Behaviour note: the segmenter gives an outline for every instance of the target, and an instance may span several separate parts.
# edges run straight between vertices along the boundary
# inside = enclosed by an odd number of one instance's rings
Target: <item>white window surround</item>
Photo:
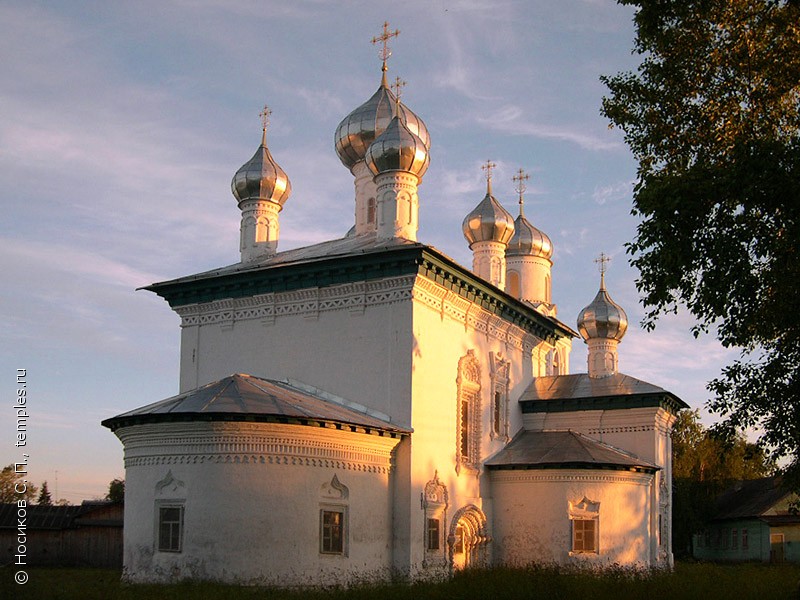
[[[584,496],[579,502],[568,502],[568,516],[570,521],[571,541],[570,556],[587,555],[595,555],[600,554],[599,518],[600,502],[593,501]]]
[[[479,467],[480,455],[481,415],[481,400],[480,365],[475,357],[474,350],[470,349],[459,361],[457,379],[457,396],[456,461],[456,472],[460,474],[462,467],[472,471],[477,471]]]
[[[154,539],[157,552],[165,552],[178,553],[182,552],[183,546],[184,522],[184,504],[182,501],[164,500],[157,500],[155,506],[155,532]]]
[[[510,373],[511,363],[500,353],[490,352],[490,372],[492,384],[490,424],[490,438],[505,441],[509,441],[509,407]]]

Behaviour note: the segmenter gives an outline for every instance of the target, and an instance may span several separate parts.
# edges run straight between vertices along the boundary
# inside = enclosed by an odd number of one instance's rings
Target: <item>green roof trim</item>
[[[224,299],[249,297],[254,295],[344,284],[405,275],[420,275],[433,281],[490,312],[553,344],[558,338],[577,336],[576,332],[557,320],[543,315],[533,308],[483,280],[429,246],[416,244],[408,246],[397,246],[368,252],[345,254],[271,265],[238,271],[220,270],[153,284],[143,288],[157,294],[166,300],[172,308]]]
[[[662,393],[660,394],[643,394],[619,396],[605,396],[547,400],[543,399],[523,400],[519,402],[523,414],[538,413],[550,413],[601,410],[620,410],[638,408],[661,408],[673,414],[677,414],[680,410],[689,407],[682,400],[670,393]]]

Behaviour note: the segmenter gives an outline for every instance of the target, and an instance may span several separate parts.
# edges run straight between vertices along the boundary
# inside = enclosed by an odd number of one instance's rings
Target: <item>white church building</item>
[[[627,317],[601,284],[596,297],[578,316],[577,329],[588,346],[588,373],[569,374],[569,354],[576,332],[558,319],[550,284],[553,249],[550,238],[526,220],[522,207],[524,173],[519,173],[520,211],[515,220],[491,194],[491,163],[487,163],[487,194],[463,220],[463,232],[475,258],[470,269],[417,239],[419,187],[429,163],[430,136],[423,122],[387,86],[385,58],[381,83],[374,95],[344,118],[335,133],[335,150],[355,181],[354,226],[344,237],[289,251],[278,251],[280,211],[290,197],[291,183],[266,146],[266,129],[256,153],[233,177],[232,189],[241,213],[240,263],[146,287],[165,299],[181,319],[180,394],[102,421],[123,443],[126,474],[124,576],[129,582],[162,582],[192,579],[286,586],[344,584],[358,581],[439,577],[465,567],[549,563],[597,566],[615,564],[646,568],[671,567],[671,427],[684,402],[666,390],[618,372],[617,345],[627,329]]]

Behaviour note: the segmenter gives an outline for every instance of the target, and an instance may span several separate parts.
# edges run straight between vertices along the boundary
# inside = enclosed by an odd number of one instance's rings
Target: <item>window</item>
[[[492,352],[490,355],[490,362],[492,386],[491,425],[490,436],[492,439],[499,438],[503,440],[508,440],[508,406],[510,370],[510,362],[504,359],[502,354]]]
[[[495,391],[493,399],[493,432],[497,437],[500,433],[500,431],[502,408],[502,396],[499,391]]]
[[[448,495],[446,486],[439,479],[437,470],[433,478],[426,483],[421,499],[424,512],[425,538],[425,556],[423,560],[423,567],[442,567],[446,565],[444,530],[444,525],[447,521]]]
[[[701,549],[704,545],[705,536],[704,532],[701,531],[697,536],[696,541],[697,539],[697,547]]]
[[[742,541],[741,545],[743,550],[747,550],[749,547],[748,533],[748,529],[744,528],[743,528],[741,532]]]
[[[376,229],[376,203],[375,198],[370,197],[367,202],[367,221],[370,225],[370,229]]]
[[[730,532],[726,527],[721,533],[722,533],[723,546],[723,549],[727,550],[729,548]]]
[[[584,496],[580,502],[569,502],[568,511],[571,524],[572,540],[571,553],[577,554],[590,553],[599,554],[599,518],[600,502],[591,500]]]
[[[331,510],[321,509],[321,552],[328,554],[344,554],[345,515],[343,510]]]
[[[573,537],[573,544],[572,551],[578,553],[597,553],[597,548],[596,540],[597,536],[597,519],[572,519]]]
[[[734,551],[738,549],[738,530],[736,529],[732,529],[731,532],[731,547]]]
[[[460,407],[460,456],[463,462],[470,462],[470,405],[474,403],[473,393],[464,393],[461,398]]]
[[[480,366],[472,350],[468,350],[467,354],[459,360],[457,381],[457,412],[458,420],[456,434],[456,471],[460,473],[461,468],[466,467],[473,470],[478,468],[480,457],[481,414],[480,383]]]
[[[183,506],[175,505],[170,506],[160,506],[158,510],[158,550],[164,552],[181,552],[182,548],[182,534]]]
[[[440,549],[441,527],[440,520],[435,518],[427,518],[427,550],[432,551],[437,551]]]
[[[521,298],[520,279],[520,275],[517,271],[513,270],[507,270],[507,289],[508,293],[516,298]]]

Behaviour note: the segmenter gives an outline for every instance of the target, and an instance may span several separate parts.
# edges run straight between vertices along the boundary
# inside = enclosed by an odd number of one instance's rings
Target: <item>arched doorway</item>
[[[486,517],[481,509],[473,505],[469,505],[458,510],[452,519],[448,538],[448,551],[451,567],[458,570],[474,567],[487,566],[487,545],[491,540],[486,531]]]

